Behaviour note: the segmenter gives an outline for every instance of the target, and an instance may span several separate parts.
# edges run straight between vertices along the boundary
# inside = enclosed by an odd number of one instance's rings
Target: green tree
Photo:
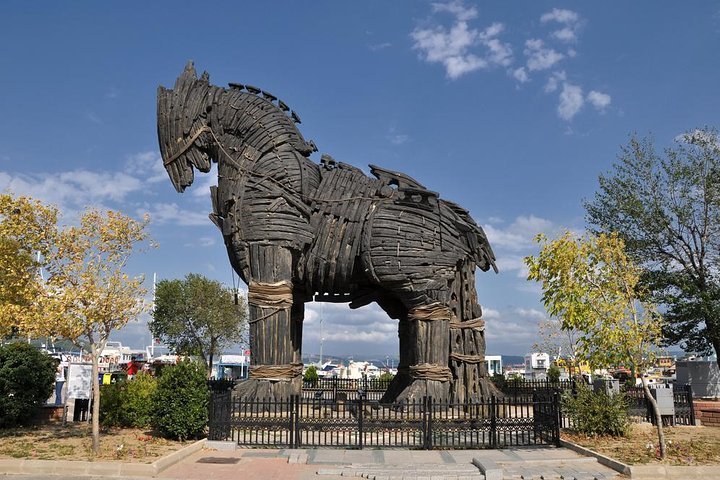
[[[27,423],[38,409],[48,398],[52,392],[55,379],[56,363],[50,356],[30,345],[22,342],[15,342],[0,347],[0,429]]]
[[[217,281],[211,280],[199,274],[188,274],[185,279],[162,280],[156,284],[155,304],[153,317],[149,323],[149,327],[153,335],[161,340],[178,354],[199,356],[204,361],[209,378],[214,356],[226,348],[243,340],[243,333],[248,311],[242,297],[236,305],[234,292]]]
[[[713,349],[720,359],[720,202],[720,144],[717,130],[707,128],[687,133],[677,139],[677,145],[660,153],[656,152],[652,139],[639,139],[633,136],[621,152],[611,172],[599,177],[599,188],[592,201],[586,202],[587,220],[600,232],[616,232],[625,242],[628,253],[644,269],[642,280],[655,303],[663,307],[665,336],[668,344],[679,344],[686,350],[708,355]]]
[[[623,240],[616,235],[592,235],[578,239],[568,232],[551,242],[541,234],[536,238],[542,249],[537,257],[527,257],[525,261],[529,268],[528,279],[540,282],[543,290],[543,302],[549,314],[562,320],[563,328],[575,328],[580,334],[577,352],[579,359],[585,359],[593,367],[627,366],[638,372],[643,372],[653,364],[656,350],[661,339],[661,318],[653,304],[644,300],[639,283],[641,271],[626,254]],[[656,420],[661,456],[665,457],[665,440],[657,404],[650,391],[645,377],[641,376],[645,397],[652,406]]]
[[[547,377],[549,381],[554,383],[559,382],[561,374],[561,370],[560,369],[556,364],[552,364],[549,368],[547,372]]]
[[[319,377],[316,366],[310,365],[306,370],[303,376],[303,381],[309,383],[313,385],[317,384]]]

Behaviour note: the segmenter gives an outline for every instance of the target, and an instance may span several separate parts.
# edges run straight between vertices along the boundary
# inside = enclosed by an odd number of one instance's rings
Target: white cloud
[[[587,97],[587,101],[600,111],[604,111],[611,103],[611,97],[610,95],[593,90],[588,93]]]
[[[388,42],[384,42],[386,43],[375,44],[369,45],[369,49],[372,51],[378,51],[383,50],[392,46],[392,44]]]
[[[181,226],[207,226],[210,221],[207,214],[192,210],[183,209],[177,203],[166,203],[156,202],[150,205],[146,204],[145,207],[138,210],[139,215],[149,213],[153,223],[161,224],[165,224],[169,223]]]
[[[526,41],[525,46],[524,54],[528,57],[527,62],[527,67],[529,71],[539,71],[548,69],[566,57],[561,53],[551,48],[546,47],[542,39],[531,39]]]
[[[402,145],[406,143],[410,140],[410,136],[406,134],[398,132],[396,126],[393,125],[388,128],[388,133],[386,136],[387,140],[394,145]]]
[[[444,12],[452,14],[455,18],[454,22],[451,27],[441,26],[425,28],[417,28],[410,34],[414,41],[413,48],[421,52],[421,58],[430,63],[439,63],[443,65],[449,78],[456,79],[465,74],[476,70],[489,68],[493,66],[509,66],[512,62],[512,49],[510,44],[500,41],[497,37],[504,29],[503,24],[495,22],[482,31],[470,27],[467,22],[477,17],[477,10],[473,7],[468,8],[458,1],[432,4],[434,13]],[[481,54],[471,50],[477,47],[483,47],[486,51]]]
[[[518,81],[521,83],[524,83],[529,81],[529,77],[525,68],[523,67],[519,67],[512,72],[512,76]]]
[[[566,81],[566,75],[565,71],[558,71],[560,72],[555,72],[549,77],[544,89],[545,93],[550,93],[556,91],[562,82]]]
[[[451,2],[441,3],[433,3],[432,6],[434,12],[447,12],[456,16],[459,21],[466,21],[477,17],[478,13],[476,7],[465,7],[462,1],[456,0]]]
[[[160,153],[156,150],[148,150],[150,151],[141,152],[134,154],[128,156],[124,169],[126,173],[144,178],[144,181],[148,183],[158,183],[164,181],[169,181],[168,175],[164,167]]]
[[[563,42],[572,43],[577,41],[577,32],[582,22],[580,16],[575,12],[565,9],[559,9],[555,8],[550,12],[543,14],[540,19],[543,24],[550,22],[560,23],[562,26],[561,28],[552,32],[551,36],[556,39]]]
[[[108,201],[120,202],[124,200],[131,194],[142,190],[143,184],[141,180],[122,172],[95,172],[84,170],[76,170],[52,174],[44,173],[33,175],[15,175],[5,172],[0,172],[0,191],[10,191],[16,194],[30,196],[46,203],[55,204],[64,211],[81,209],[87,206],[99,206]]]
[[[569,121],[581,110],[584,104],[584,99],[581,86],[569,84],[567,82],[563,84],[563,88],[559,96],[559,103],[557,109],[558,116],[563,119]]]
[[[532,308],[521,308],[519,307],[514,310],[514,314],[515,313],[521,317],[531,319],[537,321],[547,320],[547,316],[545,312]]]
[[[533,215],[519,216],[509,225],[503,228],[503,227],[491,224],[484,225],[483,227],[494,250],[507,250],[516,251],[526,249],[532,246],[534,236],[540,233],[551,233],[555,228],[553,222]]]
[[[568,24],[578,23],[579,19],[579,15],[575,12],[565,9],[558,9],[556,8],[549,12],[546,13],[541,16],[541,22],[544,23],[551,21]]]

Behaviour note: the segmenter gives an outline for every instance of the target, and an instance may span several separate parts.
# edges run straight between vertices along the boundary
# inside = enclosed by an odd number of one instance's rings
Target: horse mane
[[[231,90],[237,90],[242,92],[246,92],[265,99],[277,107],[282,111],[297,124],[302,123],[298,114],[293,110],[283,101],[276,96],[266,91],[250,85],[243,84],[232,82],[227,83]]]
[[[295,125],[301,123],[300,116],[283,101],[276,96],[266,91],[250,85],[231,82],[228,83],[229,89],[222,89],[231,94],[234,93],[242,95],[249,95],[268,103],[277,109],[277,114],[281,115],[275,121],[284,118],[291,122],[284,128],[284,133],[297,138],[298,142],[291,141],[294,147],[304,155],[309,156],[312,152],[316,152],[317,148],[314,142],[305,140],[302,134]],[[268,132],[272,129],[272,136],[277,137],[283,135],[283,130],[276,130],[277,122],[273,128],[267,124],[263,127]]]

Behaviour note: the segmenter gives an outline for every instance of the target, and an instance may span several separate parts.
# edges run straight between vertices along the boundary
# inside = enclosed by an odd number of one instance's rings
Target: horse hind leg
[[[449,350],[449,325],[451,317],[450,307],[439,302],[431,302],[407,310],[407,314],[400,318],[399,328],[400,346],[400,363],[397,376],[392,382],[382,400],[384,402],[416,401],[425,396],[431,396],[438,401],[448,401],[452,379],[452,373],[448,366]]]
[[[460,403],[477,402],[482,398],[501,394],[488,377],[485,358],[485,350],[486,346],[484,331],[485,324],[482,318],[482,310],[478,302],[477,294],[475,286],[475,265],[470,263],[464,263],[457,271],[455,278],[451,286],[450,306],[454,320],[450,324],[450,352],[449,365],[454,378],[451,395],[454,402]]]

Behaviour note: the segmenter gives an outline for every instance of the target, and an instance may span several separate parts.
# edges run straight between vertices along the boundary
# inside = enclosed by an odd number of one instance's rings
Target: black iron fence
[[[208,439],[213,440],[232,441],[246,447],[336,447],[358,449],[368,447],[428,449],[445,448],[496,448],[531,445],[558,445],[561,414],[559,394],[543,395],[537,394],[529,400],[492,397],[470,404],[439,402],[430,397],[396,404],[383,404],[365,399],[362,395],[353,400],[332,402],[319,398],[292,397],[286,400],[234,400],[229,392],[217,392],[212,395]]]
[[[493,377],[493,381],[495,385],[504,395],[516,398],[528,397],[538,392],[550,392],[576,389],[575,380],[549,381],[551,380],[528,380],[515,378],[511,379],[497,378]]]
[[[496,382],[496,385],[503,394],[516,400],[528,398],[535,394],[549,395],[553,392],[562,392],[567,391],[576,392],[578,387],[575,379],[553,382],[546,380],[534,380],[513,379]],[[674,416],[672,421],[676,425],[695,425],[695,418],[693,406],[692,390],[690,385],[676,385],[671,385],[673,389],[674,405]],[[630,417],[640,421],[655,422],[651,407],[645,396],[642,386],[635,386],[629,387],[621,384],[621,390],[626,396],[628,400],[628,413]],[[650,389],[661,388],[671,388],[667,385],[651,385]],[[565,417],[563,426],[569,426],[569,420]]]
[[[673,394],[674,412],[673,423],[676,425],[695,425],[695,416],[693,406],[692,390],[690,385],[673,385]],[[632,387],[623,389],[628,399],[629,407],[629,415],[641,421],[643,420],[654,424],[655,420],[650,403],[646,398],[642,387]],[[659,385],[655,386],[651,386],[651,389],[662,388],[671,388],[665,385]]]

